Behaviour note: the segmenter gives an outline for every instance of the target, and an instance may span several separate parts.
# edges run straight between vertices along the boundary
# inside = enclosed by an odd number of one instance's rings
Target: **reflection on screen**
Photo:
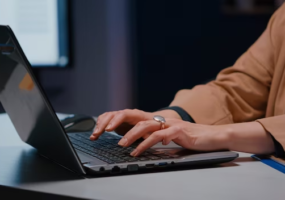
[[[4,25],[8,25],[12,28],[24,51],[28,59],[33,66],[64,66],[68,64],[67,43],[67,38],[66,1],[64,0],[0,0],[0,24]]]

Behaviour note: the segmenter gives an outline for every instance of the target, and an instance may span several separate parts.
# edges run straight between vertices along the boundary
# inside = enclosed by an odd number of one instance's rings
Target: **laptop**
[[[180,148],[168,148],[164,149],[150,148],[138,157],[132,157],[130,154],[138,143],[126,148],[121,147],[117,144],[121,137],[115,133],[105,133],[96,141],[90,141],[89,138],[92,132],[67,133],[62,125],[41,86],[32,71],[31,65],[28,61],[13,32],[9,26],[0,26],[0,101],[13,124],[22,141],[37,149],[39,154],[72,171],[81,174],[106,174],[129,173],[144,171],[153,168],[163,170],[177,166],[185,166],[217,164],[230,161],[238,157],[237,153],[228,151],[210,152],[196,152]]]

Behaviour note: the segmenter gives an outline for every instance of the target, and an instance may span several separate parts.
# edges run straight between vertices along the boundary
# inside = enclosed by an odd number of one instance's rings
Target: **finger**
[[[150,133],[148,132],[153,132],[159,130],[161,125],[160,123],[153,120],[149,120],[147,121],[141,121],[134,126],[119,142],[118,144],[122,146],[126,147],[130,145],[138,139],[142,137],[143,137],[143,135]]]
[[[172,126],[170,129],[172,130],[170,132],[166,133],[166,137],[164,137],[163,142],[162,140],[163,145],[167,145],[172,141],[178,138],[180,136],[178,135],[182,133],[180,124],[176,124],[176,126]]]
[[[167,117],[166,122],[167,122],[166,127],[171,127],[175,128],[175,131],[176,133],[181,132],[181,127],[180,129],[181,125],[180,127],[181,120],[173,119],[170,118],[169,120]],[[163,146],[164,145],[168,145],[173,139],[169,139],[168,137],[162,141]]]
[[[115,112],[109,112],[107,113],[106,113],[100,116],[99,117],[97,122],[95,131],[93,133],[90,137],[91,140],[94,140],[98,138],[105,130],[106,126],[113,117]]]
[[[131,154],[133,156],[138,156],[146,150],[153,146],[159,142],[164,141],[162,140],[170,141],[174,139],[179,136],[178,135],[174,133],[176,133],[176,129],[173,127],[171,127],[166,129],[160,130],[155,132],[146,139],[139,145],[137,147]]]
[[[147,133],[142,136],[143,139],[147,139],[151,134],[152,133]]]
[[[149,120],[147,121],[141,121],[134,127],[120,140],[118,144],[125,147],[130,145],[138,139],[142,137],[145,139],[149,137],[151,134],[151,133],[156,131],[160,129],[161,128],[161,124],[158,122],[154,120]],[[167,123],[165,124],[165,128],[166,128],[172,125],[177,124],[177,122],[180,122],[180,120],[167,119]]]
[[[143,112],[138,110],[133,110],[128,109],[124,110],[116,112],[116,113],[112,119],[109,123],[106,128],[106,131],[111,131],[115,130],[118,126],[125,122],[131,125],[135,125],[138,121],[141,121],[145,119]]]

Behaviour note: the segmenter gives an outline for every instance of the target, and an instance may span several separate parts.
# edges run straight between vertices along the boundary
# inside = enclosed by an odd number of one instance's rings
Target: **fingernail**
[[[135,157],[137,155],[138,151],[136,148],[130,155]]]
[[[109,130],[112,126],[110,123],[106,128],[106,130]]]
[[[127,138],[122,138],[119,142],[118,144],[121,146],[125,146],[127,143]]]
[[[91,135],[90,138],[90,140],[95,140],[95,136]]]

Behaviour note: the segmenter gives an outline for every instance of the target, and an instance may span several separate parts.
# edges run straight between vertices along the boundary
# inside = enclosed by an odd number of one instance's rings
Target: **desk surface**
[[[139,199],[143,200],[150,199],[194,199],[229,200],[252,199],[265,200],[272,199],[276,200],[285,198],[285,175],[278,171],[250,158],[250,154],[241,153],[239,158],[232,162],[215,167],[199,169],[191,169],[187,170],[122,176],[85,179],[37,155],[36,151],[31,147],[21,141],[6,114],[0,114],[0,185],[40,192],[92,199],[104,199],[109,200],[116,199]]]

